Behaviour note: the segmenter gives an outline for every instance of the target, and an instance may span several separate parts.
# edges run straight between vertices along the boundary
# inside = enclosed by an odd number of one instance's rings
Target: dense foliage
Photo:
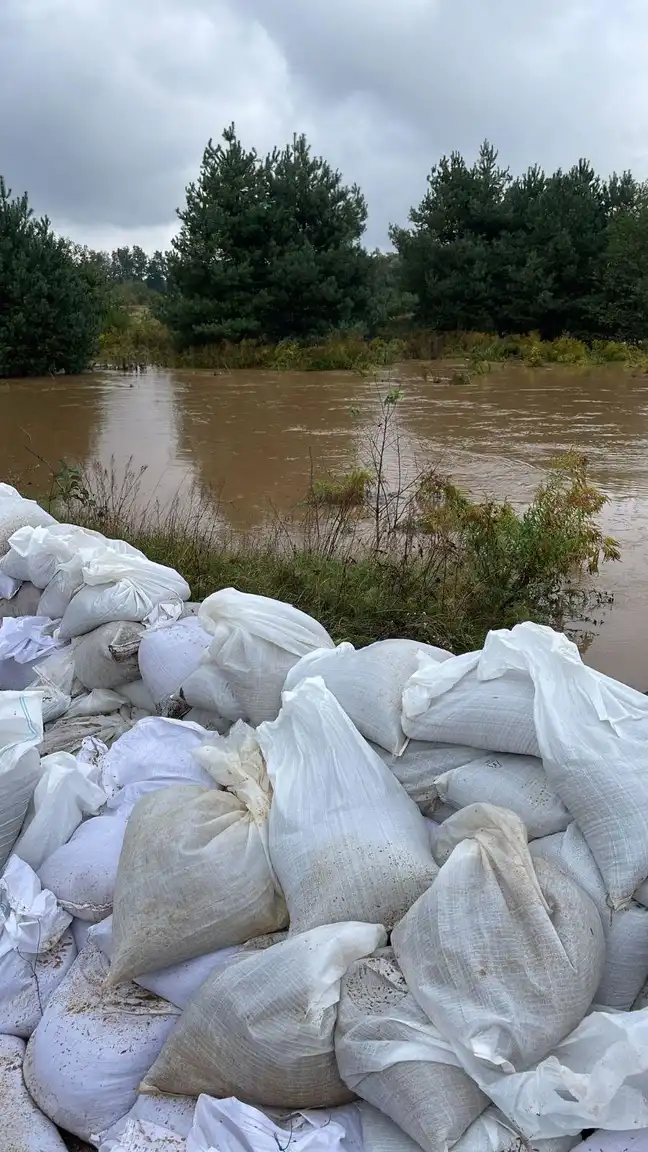
[[[478,365],[511,357],[530,363],[644,362],[648,346],[648,186],[627,173],[603,180],[584,159],[569,170],[547,174],[535,165],[517,178],[499,164],[497,151],[486,141],[472,165],[455,151],[432,168],[423,200],[410,211],[409,227],[391,226],[392,252],[368,251],[362,244],[368,211],[362,192],[310,149],[303,135],[264,157],[242,145],[232,124],[218,144],[208,143],[197,180],[188,186],[178,232],[169,252],[148,254],[138,245],[97,253],[55,236],[48,221],[33,217],[26,196],[13,199],[0,178],[0,375],[76,372],[86,367],[98,353],[100,362],[117,366],[152,363],[174,366],[362,369],[406,356],[426,359],[463,352]]]
[[[31,212],[26,195],[14,198],[0,176],[0,376],[35,376],[65,372],[76,373],[86,367],[94,352],[101,324],[103,305],[102,282],[95,263],[67,241],[55,235],[47,218],[38,219]]]
[[[225,340],[234,341],[251,338],[271,342],[289,337],[316,339],[335,329],[347,329],[362,321],[368,307],[370,259],[360,243],[368,211],[360,189],[343,185],[341,175],[320,158],[313,156],[303,135],[281,150],[275,150],[264,158],[242,146],[231,125],[217,146],[210,141],[204,154],[198,181],[188,185],[186,207],[179,212],[181,228],[169,252],[167,294],[161,299],[159,315],[167,323],[181,348]]]
[[[415,322],[441,331],[474,330],[504,334],[537,331],[548,340],[566,332],[585,340],[617,337],[635,341],[648,337],[648,191],[628,173],[602,180],[585,160],[568,170],[547,175],[536,166],[516,179],[499,165],[496,151],[486,142],[472,167],[456,152],[432,168],[425,197],[410,213],[410,228],[393,227],[390,234],[401,259],[405,287],[416,296]]]

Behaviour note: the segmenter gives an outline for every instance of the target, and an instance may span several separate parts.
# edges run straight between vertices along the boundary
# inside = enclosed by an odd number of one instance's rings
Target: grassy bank
[[[152,316],[144,305],[112,313],[110,322],[101,335],[98,362],[105,366],[128,369],[138,365],[154,365],[162,367],[224,371],[236,369],[263,369],[277,371],[368,371],[408,359],[431,361],[442,359],[460,359],[468,371],[487,372],[491,366],[507,362],[517,362],[531,367],[549,365],[591,366],[613,364],[648,371],[648,346],[636,346],[617,341],[598,341],[588,344],[568,336],[545,342],[536,334],[502,337],[487,333],[441,333],[423,329],[409,330],[368,339],[358,334],[335,333],[319,343],[303,344],[295,340],[286,340],[273,346],[250,340],[234,343],[211,344],[178,352],[166,327]]]
[[[507,503],[471,501],[446,478],[429,469],[397,488],[390,485],[384,461],[399,451],[395,393],[383,401],[382,418],[355,469],[344,476],[314,477],[308,492],[289,518],[273,518],[264,531],[251,536],[233,533],[224,523],[208,496],[195,491],[191,499],[166,510],[141,507],[138,501],[140,474],[131,468],[122,479],[98,467],[87,473],[68,467],[59,472],[53,482],[49,503],[58,516],[130,541],[153,560],[173,566],[187,577],[196,600],[226,585],[289,601],[321,620],[336,640],[349,640],[358,645],[390,637],[409,637],[465,652],[481,645],[488,630],[531,619],[561,627],[565,620],[580,620],[586,628],[593,605],[601,602],[592,579],[602,561],[618,558],[615,541],[603,537],[595,521],[605,499],[590,483],[585,459],[570,455],[555,465],[526,511],[518,512]]]

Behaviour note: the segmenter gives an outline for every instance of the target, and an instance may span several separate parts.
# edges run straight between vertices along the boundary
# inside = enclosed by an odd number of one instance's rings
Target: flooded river
[[[607,569],[604,584],[615,593],[615,605],[586,655],[589,663],[644,690],[648,686],[648,379],[613,369],[574,370],[508,367],[474,379],[472,383],[454,387],[434,377],[449,375],[447,366],[408,364],[390,371],[390,384],[361,379],[347,373],[312,374],[248,372],[223,374],[153,371],[135,377],[103,372],[77,378],[0,382],[0,476],[42,493],[47,482],[48,464],[56,468],[58,461],[115,463],[121,473],[129,458],[148,469],[142,482],[142,500],[166,500],[196,479],[221,493],[221,505],[236,528],[255,528],[272,509],[289,510],[308,487],[311,456],[317,471],[341,470],[354,463],[359,447],[378,417],[379,399],[394,382],[403,390],[398,407],[401,442],[406,464],[435,462],[474,495],[490,494],[520,503],[529,498],[555,453],[574,448],[590,456],[593,478],[610,497],[602,518],[606,530],[620,539],[623,561]]]

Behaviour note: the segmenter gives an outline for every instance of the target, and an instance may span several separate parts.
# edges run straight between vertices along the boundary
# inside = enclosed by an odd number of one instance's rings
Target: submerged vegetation
[[[120,479],[113,470],[96,467],[88,472],[63,464],[53,476],[49,502],[56,515],[130,542],[156,561],[173,566],[185,575],[197,600],[225,585],[289,601],[320,619],[336,640],[349,640],[358,645],[390,637],[410,637],[462,652],[480,646],[488,630],[529,619],[561,626],[566,622],[585,622],[598,597],[592,579],[602,562],[619,558],[616,542],[602,535],[596,518],[606,499],[590,482],[586,458],[570,454],[557,462],[527,508],[518,511],[507,502],[471,500],[432,467],[404,480],[400,459],[397,411],[399,394],[395,389],[383,399],[380,420],[351,472],[337,476],[313,476],[302,501],[287,518],[272,517],[263,530],[247,535],[231,531],[210,494],[196,490],[168,508],[140,507],[141,472],[130,466]]]

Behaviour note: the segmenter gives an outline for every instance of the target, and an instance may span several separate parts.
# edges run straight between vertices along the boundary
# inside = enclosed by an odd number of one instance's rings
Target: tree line
[[[568,333],[583,340],[614,339],[636,342],[648,339],[648,186],[627,172],[604,179],[584,159],[570,169],[547,174],[535,165],[516,178],[500,165],[496,150],[486,141],[472,165],[456,152],[432,167],[422,201],[410,210],[408,226],[391,226],[392,253],[369,252],[363,244],[368,208],[361,190],[312,152],[304,135],[264,156],[245,148],[231,125],[218,143],[208,142],[197,179],[186,189],[186,202],[178,212],[180,228],[168,251],[147,255],[139,245],[98,253],[56,236],[49,221],[32,215],[26,196],[14,198],[0,177],[0,376],[78,371],[91,362],[101,327],[114,310],[144,303],[166,324],[179,350],[222,341],[318,341],[334,331],[376,336],[406,325],[440,331],[482,331],[502,335],[537,331],[545,339]]]

